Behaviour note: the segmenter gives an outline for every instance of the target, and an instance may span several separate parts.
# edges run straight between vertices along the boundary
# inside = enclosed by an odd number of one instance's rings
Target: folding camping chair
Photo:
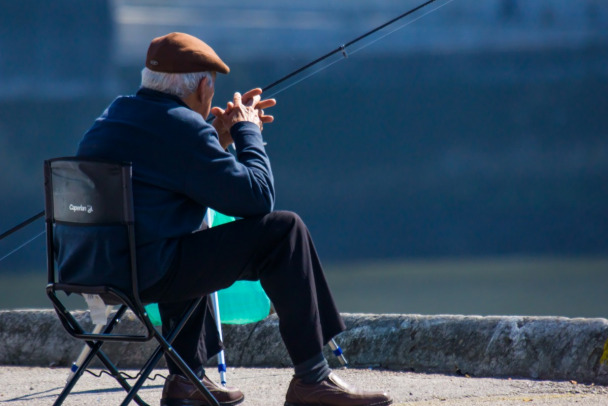
[[[63,326],[69,334],[78,339],[84,340],[91,350],[56,400],[55,405],[61,405],[94,357],[98,358],[117,381],[128,393],[121,405],[125,406],[134,400],[141,406],[147,404],[136,394],[164,353],[176,363],[185,375],[208,400],[211,404],[220,406],[217,401],[174,349],[171,344],[195,310],[203,304],[200,298],[187,310],[179,324],[165,337],[154,328],[139,297],[136,259],[131,177],[131,165],[126,163],[116,163],[73,158],[48,159],[44,164],[45,184],[45,216],[46,220],[48,284],[46,290]],[[105,283],[88,284],[86,279],[75,282],[58,281],[55,266],[56,245],[54,239],[55,227],[96,227],[115,233],[111,240],[105,241],[106,257],[111,257],[117,234],[129,255],[129,263],[117,265],[128,276],[111,278]],[[132,387],[128,384],[112,362],[100,348],[105,341],[136,342],[145,342],[153,339],[159,344],[157,348],[141,369],[139,378]],[[103,327],[93,331],[86,330],[66,308],[56,292],[68,294],[79,294],[107,305],[118,305],[118,310]],[[145,332],[140,334],[126,334],[112,333],[113,329],[127,309],[131,310],[143,325]],[[97,269],[96,274],[103,274],[108,269]]]

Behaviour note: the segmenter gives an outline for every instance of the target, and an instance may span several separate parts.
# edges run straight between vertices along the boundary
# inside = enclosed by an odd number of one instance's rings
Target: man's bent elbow
[[[274,207],[274,196],[267,196],[263,199],[264,200],[260,202],[261,204],[259,208],[260,209],[260,213],[258,214],[263,214],[261,215],[267,214],[273,211]]]
[[[237,217],[253,217],[267,214],[272,212],[274,208],[274,196],[268,195],[258,195],[251,200],[250,203],[245,206],[240,204],[240,209],[235,210]]]
[[[275,202],[274,186],[271,181],[264,185],[260,185],[258,192],[258,197],[256,200],[259,206],[258,208],[260,212],[259,214],[267,214],[273,211]]]

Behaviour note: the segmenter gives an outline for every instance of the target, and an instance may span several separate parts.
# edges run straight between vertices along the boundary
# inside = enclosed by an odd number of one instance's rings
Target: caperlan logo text
[[[78,205],[70,204],[69,206],[69,210],[75,212],[79,212],[92,213],[93,211],[93,207],[90,205]]]

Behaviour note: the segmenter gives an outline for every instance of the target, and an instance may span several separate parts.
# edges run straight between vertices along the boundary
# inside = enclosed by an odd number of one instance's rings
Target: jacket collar
[[[136,92],[137,96],[141,96],[158,99],[169,99],[176,102],[181,105],[185,107],[190,108],[182,99],[177,96],[170,94],[151,89],[142,87]]]

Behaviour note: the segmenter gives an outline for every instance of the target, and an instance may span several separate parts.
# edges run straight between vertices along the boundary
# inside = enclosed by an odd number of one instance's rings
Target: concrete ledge
[[[468,374],[472,376],[517,377],[554,380],[574,380],[581,382],[608,385],[608,319],[573,319],[557,317],[509,317],[393,315],[343,314],[348,330],[337,338],[352,367],[375,367],[423,372]],[[65,333],[53,310],[17,310],[0,312],[0,364],[37,366],[68,365],[78,356],[81,346]],[[276,315],[258,323],[240,326],[224,325],[227,362],[229,366],[257,366],[280,367],[292,365],[280,337]],[[104,351],[122,367],[138,367],[153,349],[153,343],[139,344],[108,344],[104,345]],[[138,331],[137,322],[131,314],[120,323],[120,331]],[[80,312],[79,317],[88,321],[88,312]],[[328,353],[328,358],[336,366],[337,361]]]

